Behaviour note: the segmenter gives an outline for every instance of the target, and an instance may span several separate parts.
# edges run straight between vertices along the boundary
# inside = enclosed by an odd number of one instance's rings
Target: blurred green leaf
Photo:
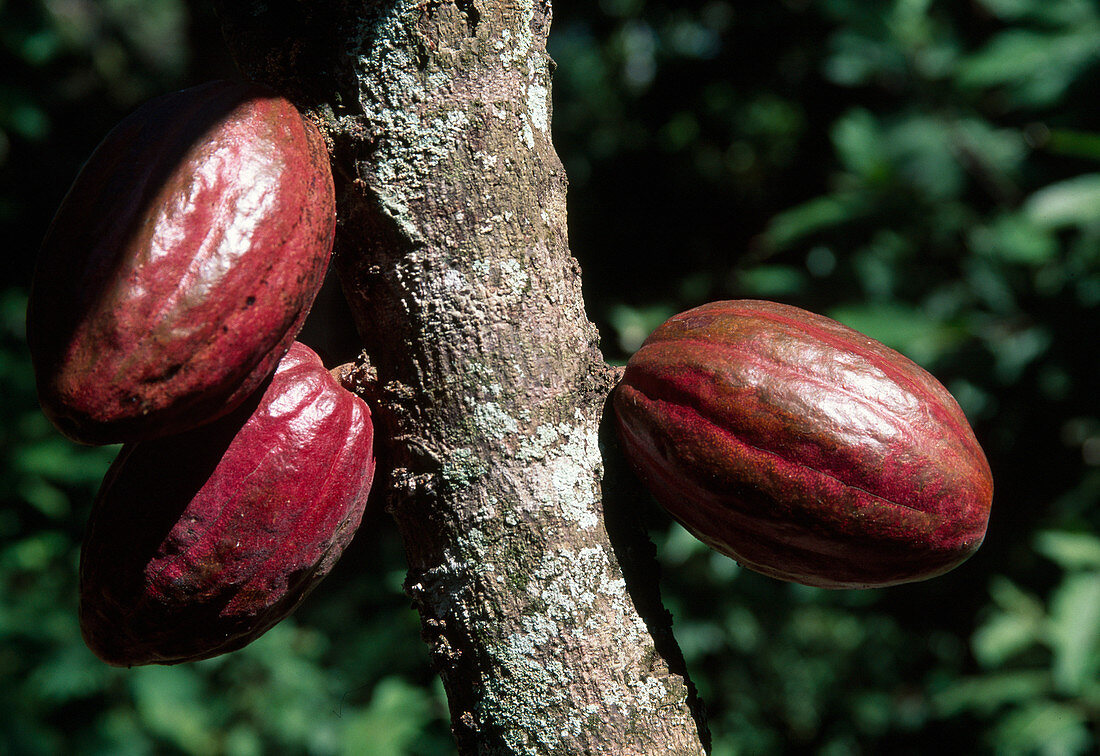
[[[691,662],[696,662],[711,654],[720,652],[727,647],[727,639],[726,634],[720,626],[708,620],[695,622],[687,621],[678,624],[676,632],[677,639],[685,658]]]
[[[885,74],[904,72],[906,63],[904,53],[887,43],[871,39],[864,34],[851,30],[845,29],[836,34],[831,41],[830,54],[825,62],[824,73],[829,80],[841,86],[854,87],[866,84]]]
[[[342,733],[342,753],[352,756],[357,756],[366,750],[378,756],[402,756],[406,754],[431,716],[432,699],[422,688],[411,686],[399,678],[390,677],[381,681],[375,686],[370,703],[366,708],[349,717]]]
[[[1005,614],[996,614],[984,623],[974,634],[972,640],[974,655],[982,666],[991,669],[999,667],[1009,660],[1023,652],[1032,648],[1043,638],[1045,627],[1043,618],[1030,616],[1023,614]]]
[[[1005,662],[1034,647],[1043,641],[1046,633],[1046,613],[1044,605],[1037,599],[1023,591],[1006,578],[996,578],[991,587],[991,596],[998,607],[974,633],[971,642],[975,657],[982,666],[991,669],[1001,667]]]
[[[884,138],[899,178],[929,199],[941,201],[956,196],[961,192],[966,176],[957,156],[961,141],[955,126],[937,115],[912,114],[892,125]]]
[[[765,298],[777,298],[788,297],[804,290],[808,282],[804,272],[791,266],[781,265],[760,265],[745,270],[737,271],[736,278],[738,287],[744,295]]]
[[[1057,229],[1069,226],[1091,226],[1100,222],[1100,172],[1077,176],[1048,186],[1033,193],[1028,199],[1024,207],[1024,211],[1029,219],[1040,226]]]
[[[1015,190],[1007,179],[1016,180],[1016,174],[1028,156],[1028,143],[1023,133],[1018,128],[1001,128],[983,119],[972,117],[952,117],[945,119],[949,133],[949,145],[957,160],[973,173],[982,173],[982,179],[995,185],[997,191],[1009,193]]]
[[[64,492],[42,479],[32,475],[19,484],[18,491],[23,499],[45,516],[51,519],[58,520],[63,518],[70,514],[71,510],[69,499]]]
[[[1053,128],[1048,131],[1043,146],[1052,153],[1100,161],[1100,134],[1065,128]]]
[[[6,569],[32,573],[46,570],[68,552],[70,544],[63,534],[51,531],[41,531],[8,545],[0,554],[0,563]]]
[[[609,319],[617,334],[619,343],[624,352],[631,354],[637,350],[645,339],[662,323],[677,312],[673,306],[661,303],[641,308],[637,308],[622,304],[613,306],[609,313]]]
[[[1049,693],[1052,689],[1050,676],[1045,670],[990,673],[980,677],[961,678],[933,694],[933,704],[940,716],[951,717],[964,712],[978,712],[987,716],[1010,704],[1026,703]]]
[[[715,57],[721,48],[721,38],[715,30],[685,14],[675,18],[662,32],[668,46],[679,55],[687,58],[708,59]]]
[[[799,104],[773,94],[762,93],[754,96],[740,108],[733,109],[731,116],[738,127],[755,147],[766,155],[770,161],[778,163],[789,161],[792,152],[796,150],[798,138],[806,128],[805,114]]]
[[[1011,263],[1037,266],[1045,264],[1056,258],[1060,249],[1056,237],[1046,228],[1036,223],[1026,216],[1015,214],[1005,214],[996,218],[991,224],[984,226],[976,226],[970,234],[970,245],[979,253]]]
[[[27,690],[41,700],[56,705],[83,698],[90,698],[101,690],[113,676],[109,667],[93,656],[83,645],[79,644],[58,648],[53,655],[36,668],[27,680]]]
[[[996,606],[1000,609],[1007,612],[1037,619],[1041,618],[1046,611],[1041,600],[1019,587],[1008,578],[998,575],[993,579],[990,589],[990,594]]]
[[[218,719],[228,713],[223,710],[215,714],[201,678],[192,665],[161,666],[151,665],[130,670],[128,675],[136,706],[146,726],[184,752],[192,754],[215,754],[218,746],[216,735]]]
[[[662,561],[672,565],[684,564],[690,557],[708,553],[708,547],[683,527],[678,524],[673,524],[667,531],[664,539],[659,545]]]
[[[620,17],[632,17],[638,15],[644,4],[644,0],[600,0],[600,8],[611,16]]]
[[[965,261],[963,268],[966,281],[972,292],[986,308],[1006,319],[1018,312],[1017,292],[1008,279],[1004,267],[995,260],[977,257],[972,257]],[[1023,367],[1048,346],[1049,338],[1042,327],[1030,328],[1010,327],[1006,325],[997,329],[994,337],[1000,341],[996,354],[999,361],[1014,369]],[[1014,379],[1014,375],[1005,379]]]
[[[966,335],[959,327],[943,321],[921,309],[907,307],[897,304],[878,305],[852,305],[834,308],[828,311],[830,317],[901,352],[917,362],[927,364],[934,362]]]
[[[71,484],[84,484],[98,482],[106,471],[107,467],[119,450],[119,446],[89,448],[85,447],[78,447],[58,436],[26,446],[13,456],[13,467],[20,472],[40,476],[47,480]]]
[[[1046,701],[1038,701],[1007,713],[994,728],[990,739],[998,754],[1015,754],[1072,755],[1089,753],[1093,742],[1083,713],[1072,706]]]
[[[885,176],[890,169],[888,157],[884,149],[883,135],[876,119],[870,112],[864,109],[856,109],[847,113],[836,122],[831,133],[831,137],[840,159],[846,169],[868,181],[873,182]]]
[[[890,12],[886,19],[886,26],[903,47],[908,48],[918,47],[927,44],[933,39],[935,28],[934,20],[930,13],[933,0],[900,0],[894,2]]]
[[[41,140],[47,138],[50,128],[50,122],[46,113],[34,105],[27,103],[8,103],[8,107],[0,113],[0,126],[28,140]]]
[[[95,741],[86,744],[89,753],[98,756],[150,756],[157,752],[152,739],[134,710],[119,708],[108,709],[96,723],[95,732]]]
[[[19,342],[23,342],[25,334],[26,312],[28,297],[27,293],[20,288],[12,287],[0,290],[0,326],[5,334]]]
[[[792,208],[774,216],[769,224],[764,236],[768,245],[778,250],[784,249],[812,235],[835,227],[859,218],[866,210],[863,196],[854,194],[840,194],[823,196]]]
[[[1095,680],[1100,672],[1100,571],[1071,573],[1052,595],[1050,605],[1050,638],[1054,653],[1053,673],[1055,684],[1060,692],[1070,695],[1081,693],[1087,681]]]
[[[1065,570],[1078,570],[1083,569],[1100,570],[1100,537],[1090,533],[1076,533],[1060,531],[1043,531],[1036,535],[1035,546],[1037,551],[1057,563]]]
[[[40,66],[52,60],[59,52],[62,46],[60,38],[55,30],[47,28],[28,34],[19,41],[18,48],[23,58],[32,66]]]
[[[961,62],[957,78],[961,87],[968,88],[1003,87],[1015,105],[1033,108],[1048,107],[1063,96],[1067,89],[1100,54],[1100,28],[1095,23],[1087,23],[1063,33],[1040,32],[1027,29],[1008,29],[998,34],[984,49]]]
[[[667,148],[672,151],[680,150],[693,143],[699,134],[700,128],[698,122],[692,113],[680,112],[673,115],[661,130],[661,137]]]
[[[1045,2],[1038,2],[1034,0],[980,0],[981,4],[1001,18],[1007,21],[1026,19],[1036,20],[1049,24],[1059,25],[1086,22],[1097,17],[1096,6],[1088,0],[1049,0]]]
[[[240,725],[229,729],[224,739],[224,751],[227,756],[262,756],[264,752],[264,746],[261,738],[254,728],[246,725]]]
[[[736,606],[727,614],[722,624],[728,643],[742,653],[749,653],[758,648],[765,639],[761,625],[754,615],[751,609],[743,606]]]

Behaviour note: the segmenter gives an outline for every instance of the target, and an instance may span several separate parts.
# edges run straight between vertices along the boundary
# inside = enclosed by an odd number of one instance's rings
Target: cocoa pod
[[[702,541],[753,570],[788,581],[833,588],[884,586],[932,577],[957,566],[977,549],[984,538],[992,499],[992,479],[988,463],[962,411],[946,389],[927,372],[897,352],[826,317],[776,303],[744,300],[711,303],[677,315],[660,326],[631,358],[612,399],[624,451],[659,503]]]
[[[264,382],[296,336],[324,278],[331,253],[335,224],[334,193],[327,151],[318,130],[287,101],[261,86],[219,81],[163,96],[147,103],[118,124],[94,151],[65,197],[47,233],[38,258],[27,313],[27,333],[42,409],[64,434],[81,443],[116,443],[178,433],[230,411]]]
[[[85,640],[94,653],[112,665],[170,664],[207,658],[243,647],[290,613],[335,564],[361,522],[375,466],[371,417],[365,402],[339,385],[310,348],[294,342],[268,385],[230,415],[181,435],[125,445],[105,478],[95,501],[82,549],[80,564],[80,625]]]

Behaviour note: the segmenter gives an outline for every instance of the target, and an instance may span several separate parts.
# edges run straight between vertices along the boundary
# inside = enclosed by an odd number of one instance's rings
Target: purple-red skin
[[[630,360],[613,400],[621,442],[634,467],[661,505],[702,541],[753,570],[781,579],[826,588],[880,587],[929,578],[953,569],[976,551],[984,538],[992,499],[992,477],[986,458],[958,404],[936,379],[901,354],[833,320],[790,306],[760,300],[714,302],[676,315],[657,329]]]
[[[245,646],[291,612],[333,566],[361,523],[375,467],[371,416],[363,401],[340,385],[311,350],[296,341],[284,357],[270,383],[231,415],[179,436],[125,445],[108,473],[96,499],[80,557],[80,624],[86,643],[103,660],[113,665],[172,664],[215,656]]]
[[[41,248],[28,306],[27,329],[41,406],[53,423],[73,441],[95,444],[125,442],[182,432],[231,411],[268,377],[296,336],[323,281],[331,254],[335,224],[335,200],[328,155],[319,131],[287,101],[259,85],[217,81],[151,100],[118,124],[95,150],[61,204]]]

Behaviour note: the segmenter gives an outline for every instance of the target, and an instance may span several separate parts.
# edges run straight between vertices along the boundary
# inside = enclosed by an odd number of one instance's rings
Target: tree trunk
[[[602,361],[594,328],[584,314],[578,266],[568,251],[565,204],[566,179],[550,139],[550,81],[553,64],[544,50],[551,6],[535,0],[444,0],[306,3],[282,1],[219,4],[226,36],[243,71],[284,91],[316,119],[330,139],[340,202],[336,265],[376,378],[369,388],[388,459],[388,504],[403,537],[410,567],[406,587],[421,614],[423,635],[449,696],[453,730],[460,752],[503,754],[702,754],[707,733],[657,592],[652,547],[631,516],[630,490],[604,502],[600,426],[614,374]]]

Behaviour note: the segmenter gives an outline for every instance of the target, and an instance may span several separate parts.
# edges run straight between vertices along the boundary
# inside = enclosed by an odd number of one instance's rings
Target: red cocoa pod
[[[42,410],[66,436],[83,443],[115,443],[177,433],[229,412],[265,380],[295,338],[323,280],[330,259],[335,225],[334,192],[327,151],[318,130],[284,99],[261,86],[218,81],[151,100],[117,125],[94,151],[61,204],[40,250],[28,308],[27,332]]]
[[[754,570],[784,580],[831,588],[875,587],[926,579],[952,569],[971,555],[984,539],[992,497],[992,479],[988,463],[963,413],[946,389],[924,370],[897,352],[828,318],[778,303],[744,300],[713,303],[676,315],[657,329],[630,360],[613,399],[619,434],[627,456],[658,501],[703,542]]]
[[[293,611],[310,590],[330,571],[361,522],[375,466],[372,423],[366,404],[339,384],[309,348],[295,342],[267,386],[227,417],[180,435],[125,445],[106,477],[96,499],[82,549],[80,564],[80,622],[84,639],[93,652],[111,665],[171,664],[214,656],[243,647]]]

